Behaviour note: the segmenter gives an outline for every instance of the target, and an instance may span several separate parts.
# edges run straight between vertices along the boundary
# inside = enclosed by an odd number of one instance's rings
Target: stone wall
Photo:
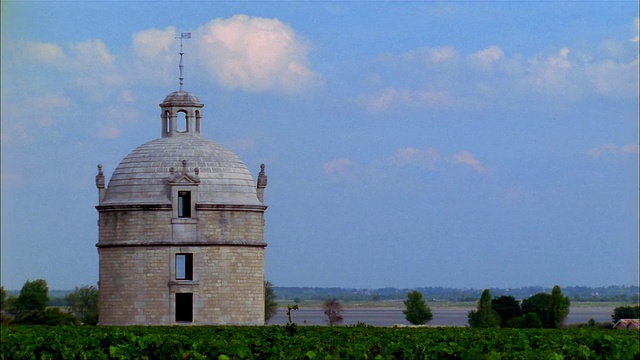
[[[216,324],[264,324],[264,272],[263,211],[199,211],[185,223],[176,223],[177,219],[171,219],[171,210],[112,210],[100,210],[99,248],[100,266],[100,325],[175,325],[176,293],[193,293],[193,325]],[[193,278],[189,280],[176,280],[175,256],[178,252],[193,254]],[[185,236],[173,233],[189,228],[194,230],[193,235]]]

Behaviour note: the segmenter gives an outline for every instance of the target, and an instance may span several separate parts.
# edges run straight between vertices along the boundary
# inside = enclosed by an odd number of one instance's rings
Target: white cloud
[[[434,166],[434,164],[440,160],[440,154],[438,150],[434,148],[430,148],[420,149],[412,147],[407,148],[403,148],[396,151],[393,156],[392,163],[399,166],[405,166],[409,165],[429,168]]]
[[[133,61],[133,67],[135,74],[135,79],[142,82],[154,81],[155,83],[168,84],[172,81],[176,82],[178,75],[177,68],[178,54],[178,49],[175,38],[177,34],[176,27],[168,27],[164,29],[157,29],[153,28],[134,33],[132,37]]]
[[[402,53],[398,54],[384,54],[379,57],[379,59],[388,64],[397,64],[408,65],[412,67],[418,68],[426,66],[441,66],[456,62],[458,58],[458,50],[452,46],[444,46],[442,47],[430,47],[420,48]]]
[[[129,123],[139,121],[142,117],[138,109],[133,105],[129,106],[111,105],[103,109],[106,119],[115,124]]]
[[[567,94],[572,94],[575,90],[575,85],[570,81],[569,76],[575,65],[569,58],[570,48],[564,47],[554,56],[550,56],[546,58],[542,57],[531,58],[528,70],[529,76],[524,80],[527,85],[531,85],[535,89],[546,92],[548,91],[557,92],[561,92]]]
[[[345,177],[350,174],[352,165],[352,161],[348,158],[339,158],[332,160],[328,162],[323,165],[323,169],[326,173],[339,176],[340,177]]]
[[[307,63],[309,47],[301,41],[293,29],[276,19],[255,18],[244,15],[236,15],[228,19],[216,19],[196,30],[194,38],[198,43],[199,58],[206,70],[225,86],[231,88],[237,88],[247,91],[276,91],[288,93],[300,93],[318,84],[320,80],[319,75],[310,69]]]
[[[385,54],[375,58],[378,67],[365,76],[371,89],[351,98],[356,103],[374,113],[380,113],[396,107],[461,108],[489,107],[495,104],[495,100],[513,99],[524,103],[539,104],[549,101],[580,100],[594,95],[625,99],[638,96],[638,66],[637,43],[630,44],[626,39],[604,39],[600,45],[590,47],[580,43],[575,45],[576,50],[571,46],[559,47],[551,53],[540,53],[526,57],[521,54],[508,55],[498,43],[468,54],[459,54],[459,50],[450,46],[423,48],[396,54]],[[637,34],[638,25],[636,17],[634,27]]]
[[[628,154],[638,154],[639,152],[639,146],[640,145],[631,143],[632,144],[627,144],[622,146],[621,149],[622,152]]]
[[[466,165],[471,167],[479,173],[487,173],[488,169],[481,165],[480,161],[476,159],[474,155],[468,151],[464,151],[456,154],[452,157],[452,162],[455,164],[459,164]]]
[[[600,93],[598,94],[620,96],[632,96],[637,93],[638,85],[638,60],[628,63],[616,62],[612,60],[607,60],[599,63],[589,63],[584,66],[584,70],[593,89]]]
[[[375,94],[362,95],[353,100],[358,104],[364,105],[370,112],[377,113],[381,112],[389,108],[397,95],[397,91],[392,88],[386,88],[381,93]]]
[[[64,50],[60,45],[53,43],[46,43],[31,41],[17,42],[12,50],[23,52],[21,57],[25,60],[34,61],[54,65],[60,65],[64,64],[65,58]]]
[[[109,68],[113,66],[116,58],[111,54],[104,43],[100,40],[88,40],[69,44],[70,53],[69,58],[71,61],[71,66],[77,70],[78,68],[87,69],[91,69],[94,71],[104,68]]]
[[[504,53],[502,49],[498,46],[492,45],[487,48],[471,54],[467,58],[474,64],[476,64],[484,68],[488,68],[493,64],[504,58]]]
[[[355,103],[365,106],[371,113],[379,113],[394,105],[417,107],[436,108],[448,108],[454,105],[452,97],[448,91],[424,90],[415,91],[406,89],[401,89],[387,88],[376,94],[365,94],[353,99]]]
[[[430,62],[435,63],[449,62],[457,58],[457,51],[454,47],[451,46],[447,47],[430,48],[426,51],[427,57]]]
[[[636,17],[634,20],[634,34],[636,34],[632,37],[631,42],[638,43],[640,40],[639,31],[640,33],[640,17]]]
[[[586,153],[594,159],[597,159],[605,155],[636,154],[638,153],[638,144],[631,143],[620,146],[610,143],[604,144],[594,149],[591,150]]]

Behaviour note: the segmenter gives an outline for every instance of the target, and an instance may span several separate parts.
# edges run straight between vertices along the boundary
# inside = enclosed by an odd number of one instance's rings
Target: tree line
[[[82,286],[67,294],[64,298],[66,307],[49,307],[50,299],[48,286],[46,280],[39,279],[33,281],[27,280],[17,296],[8,294],[4,287],[0,287],[0,310],[2,314],[2,324],[10,323],[32,325],[75,325],[79,324],[96,325],[98,321],[98,289],[94,286]]]
[[[55,325],[66,325],[81,324],[94,325],[98,323],[98,289],[94,286],[81,286],[64,296],[65,307],[49,307],[50,301],[48,286],[46,280],[39,279],[32,281],[26,281],[18,296],[10,296],[4,287],[0,287],[0,309],[2,316],[2,323]],[[503,295],[492,298],[490,289],[484,289],[477,303],[477,309],[468,313],[469,326],[476,328],[558,328],[563,326],[570,309],[571,302],[568,296],[564,295],[560,287],[555,285],[550,293],[540,292],[520,301],[510,295]],[[415,290],[406,294],[404,315],[408,322],[415,325],[427,324],[433,317],[431,310],[421,292]],[[328,325],[333,326],[342,323],[344,319],[342,313],[343,307],[337,298],[324,299],[323,309]],[[278,305],[276,291],[272,283],[265,281],[265,325],[277,312]],[[620,319],[640,319],[640,306],[619,306],[614,309],[611,316],[614,323]],[[288,315],[291,323],[291,309],[298,309],[297,305],[289,306]]]
[[[490,289],[484,289],[477,303],[477,309],[469,311],[468,316],[469,327],[476,328],[562,328],[570,310],[571,301],[568,296],[564,295],[560,287],[555,285],[550,293],[540,292],[520,301],[509,295],[503,295],[492,298]],[[430,309],[420,292],[416,290],[407,294],[408,299],[404,301],[405,308],[404,313],[407,321],[415,325],[427,324],[433,317]],[[621,306],[614,308],[611,316],[613,324],[621,319],[640,319],[640,306]]]
[[[343,302],[358,301],[372,301],[401,300],[405,299],[407,293],[416,290],[423,294],[424,298],[430,301],[438,301],[461,302],[476,301],[484,289],[466,289],[442,287],[393,288],[363,289],[333,287],[329,288],[311,287],[285,287],[275,286],[273,290],[277,293],[279,301],[296,299],[298,304],[303,301],[322,301],[333,297]],[[569,286],[563,287],[563,293],[573,301],[604,302],[621,302],[636,303],[640,302],[640,287],[633,285],[629,286],[616,285],[612,286],[595,287],[581,286]],[[509,295],[519,299],[523,299],[542,292],[550,292],[551,288],[539,286],[530,286],[514,288],[488,288],[494,296]]]

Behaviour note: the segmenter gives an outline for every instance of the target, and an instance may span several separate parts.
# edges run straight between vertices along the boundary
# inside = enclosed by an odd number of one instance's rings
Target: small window
[[[175,302],[176,306],[175,311],[175,322],[193,322],[193,293],[175,293]]]
[[[178,191],[178,218],[191,218],[191,192],[187,191]]]
[[[175,262],[176,280],[193,280],[193,254],[189,253],[183,253],[181,254],[176,254]]]

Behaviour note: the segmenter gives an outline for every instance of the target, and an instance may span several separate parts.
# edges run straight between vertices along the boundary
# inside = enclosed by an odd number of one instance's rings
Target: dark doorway
[[[193,293],[176,293],[175,304],[176,302],[176,307],[175,312],[176,316],[175,321],[178,322],[193,322]]]

